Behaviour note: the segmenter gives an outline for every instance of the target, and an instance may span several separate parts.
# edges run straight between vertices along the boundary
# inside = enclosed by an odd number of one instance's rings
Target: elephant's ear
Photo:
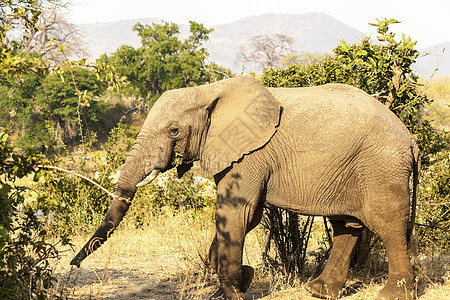
[[[200,166],[201,176],[210,177],[220,172],[238,160],[244,155],[265,145],[274,134],[279,123],[281,108],[280,104],[264,86],[256,78],[238,77],[217,82],[200,88],[204,97],[210,98],[208,109],[210,125],[200,155]]]

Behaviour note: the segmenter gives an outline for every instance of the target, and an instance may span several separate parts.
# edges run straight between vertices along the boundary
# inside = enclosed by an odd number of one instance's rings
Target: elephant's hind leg
[[[386,242],[383,240],[385,244],[387,252],[389,265],[389,274],[387,283],[379,293],[379,297],[382,299],[416,299],[414,287],[414,278],[409,258],[407,251],[406,242],[400,243],[388,241]]]
[[[406,240],[408,221],[409,207],[410,205],[409,200],[408,181],[406,180],[404,186],[394,185],[388,189],[384,189],[382,194],[379,195],[378,202],[382,204],[389,203],[389,206],[386,205],[377,207],[377,213],[376,218],[369,218],[365,223],[372,231],[380,237],[386,248],[389,266],[388,280],[385,286],[379,293],[379,299],[416,299],[414,287],[414,277],[411,265],[407,251],[407,238]]]
[[[333,228],[334,239],[329,259],[322,273],[315,279],[307,283],[307,288],[314,296],[331,299],[338,297],[347,279],[350,261],[350,257],[357,240],[361,233],[363,228],[347,227],[345,221],[331,220]]]
[[[379,293],[380,299],[416,299],[414,284],[414,277],[411,265],[407,251],[406,234],[406,224],[404,230],[394,230],[387,235],[379,235],[385,244],[389,265],[389,274],[387,283]]]

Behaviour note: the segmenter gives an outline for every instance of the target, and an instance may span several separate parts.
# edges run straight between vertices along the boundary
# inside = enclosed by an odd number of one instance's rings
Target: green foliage
[[[419,197],[417,221],[419,236],[419,245],[423,251],[430,253],[438,251],[448,252],[450,249],[450,184],[450,150],[447,149],[436,154],[430,156],[430,166],[421,173],[421,187],[419,190]]]
[[[20,52],[24,47],[29,33],[38,31],[37,23],[41,14],[41,5],[48,1],[42,0],[9,0],[0,2],[0,13],[2,17],[0,24],[0,74],[12,75],[18,77],[26,71],[41,72],[46,72],[49,66],[46,62],[35,56],[22,55]],[[14,32],[22,32],[22,41],[19,37],[14,37]]]
[[[95,72],[87,68],[75,67],[64,67],[46,77],[36,96],[36,103],[39,107],[44,119],[50,120],[55,124],[55,128],[60,129],[59,136],[66,142],[73,140],[80,134],[78,127],[82,124],[88,128],[96,125],[99,108],[109,109],[113,107],[103,107],[107,105],[94,100],[94,97],[98,97],[106,90],[106,84],[98,79]],[[79,93],[84,96],[80,97]]]
[[[331,58],[327,58],[322,61],[307,65],[291,65],[290,67],[283,69],[271,69],[264,71],[262,76],[260,78],[261,82],[266,86],[271,87],[296,87],[315,86],[330,83],[344,83],[348,75],[349,74],[342,69],[342,65],[337,61]]]
[[[106,83],[98,79],[97,73],[93,70],[85,67],[67,66],[54,70],[43,79],[31,72],[25,72],[20,79],[10,76],[0,76],[4,83],[0,85],[0,105],[5,108],[0,116],[0,126],[11,132],[15,132],[18,136],[17,145],[22,148],[31,147],[42,149],[49,144],[64,144],[73,143],[81,140],[80,135],[83,128],[88,135],[98,132],[107,132],[115,126],[125,111],[125,107],[120,103],[109,103],[100,99],[106,89]]]
[[[22,155],[14,153],[8,143],[8,134],[0,133],[0,168],[1,198],[1,203],[0,207],[1,211],[0,218],[0,233],[3,238],[11,229],[13,216],[17,207],[25,201],[23,194],[26,188],[14,185],[17,179],[22,178],[34,172],[34,166],[40,162],[41,156],[37,155],[30,150],[26,154]]]
[[[38,202],[35,208],[43,211],[47,227],[51,233],[61,235],[67,235],[78,234],[83,231],[90,233],[105,215],[110,203],[110,197],[102,191],[89,182],[79,177],[74,177],[73,175],[59,172],[46,172],[44,182],[40,184]],[[123,164],[125,160],[125,153],[129,151],[131,144],[123,142],[124,136],[123,134],[124,130],[120,125],[116,128],[112,128],[108,141],[102,146],[106,153],[104,155],[100,154],[95,155],[94,160],[95,165],[91,167],[97,171],[94,175],[94,180],[99,184],[109,190],[113,190],[113,186],[117,179],[117,171]],[[86,163],[83,154],[79,157],[72,157],[72,164],[77,167],[76,172],[89,178],[93,175],[84,169]]]
[[[166,90],[202,84],[211,81],[212,73],[205,62],[208,56],[207,50],[203,47],[203,43],[209,39],[208,35],[213,29],[207,29],[201,24],[190,21],[190,36],[183,41],[178,38],[179,28],[177,24],[164,22],[160,24],[155,23],[148,25],[137,23],[133,28],[138,34],[141,39],[141,47],[137,48],[125,45],[109,56],[103,55],[98,63],[112,66],[120,77],[126,77],[130,85],[126,88],[129,93],[136,93],[146,101],[153,102]],[[213,74],[215,81],[231,74],[228,70]]]
[[[0,74],[0,105],[2,108],[2,113],[0,121],[0,126],[8,130],[10,130],[17,126],[19,131],[20,130],[27,127],[30,119],[34,116],[35,108],[33,102],[34,93],[40,84],[38,76],[31,72],[24,72],[20,79],[9,75]]]
[[[26,196],[27,187],[19,184],[19,180],[34,173],[34,180],[38,180],[41,172],[36,172],[36,165],[41,163],[42,157],[29,150],[23,154],[14,153],[8,143],[6,134],[0,133],[0,140],[0,299],[46,299],[50,293],[56,280],[49,260],[59,258],[59,253],[55,245],[45,240],[46,232],[41,222],[27,201]],[[64,238],[62,244],[67,244],[68,240]]]
[[[137,193],[133,200],[133,204],[128,214],[128,218],[138,227],[146,224],[146,220],[150,217],[160,212],[165,207],[169,207],[175,211],[184,210],[190,210],[198,212],[211,209],[215,202],[215,185],[210,181],[193,176],[193,172],[188,172],[180,179],[177,178],[176,170],[172,169],[159,177],[159,180],[148,185],[144,190]]]

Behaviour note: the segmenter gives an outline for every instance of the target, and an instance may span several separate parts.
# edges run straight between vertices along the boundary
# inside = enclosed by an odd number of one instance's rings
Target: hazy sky
[[[418,41],[419,48],[425,47],[444,42],[450,41],[450,0],[444,0],[321,0],[224,0],[218,1],[206,0],[78,0],[72,0],[68,16],[70,21],[76,24],[113,21],[149,17],[159,18],[169,22],[186,23],[190,20],[202,23],[209,27],[238,20],[244,17],[259,15],[267,13],[285,13],[298,14],[312,12],[321,12],[331,15],[340,21],[365,33],[375,37],[376,31],[366,23],[375,22],[375,18],[395,18],[402,23],[390,26],[395,32],[404,33]]]

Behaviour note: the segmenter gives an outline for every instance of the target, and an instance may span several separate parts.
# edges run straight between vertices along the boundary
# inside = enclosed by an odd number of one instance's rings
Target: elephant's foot
[[[213,300],[219,299],[236,300],[240,300],[245,299],[245,297],[243,293],[231,286],[222,285],[209,299],[215,299]]]
[[[341,291],[343,287],[343,283],[337,283],[330,280],[325,281],[319,275],[319,277],[311,281],[306,284],[306,288],[313,296],[328,299],[334,299],[338,297],[342,294]]]
[[[252,267],[245,265],[243,266],[242,267],[242,280],[239,288],[242,293],[243,291],[243,293],[247,290],[251,283],[254,275],[254,270]]]
[[[210,299],[230,299],[234,300],[241,299],[245,299],[244,294],[250,285],[252,281],[254,274],[254,270],[252,267],[244,265],[241,270],[242,270],[242,275],[241,282],[239,288],[235,288],[232,284],[222,283],[220,287]]]
[[[394,283],[390,283],[393,281],[388,280],[387,284],[383,288],[379,293],[378,296],[379,299],[390,300],[399,299],[404,300],[402,299],[409,300],[416,300],[416,292],[414,288],[414,284],[411,283],[406,285],[404,280],[401,280]]]

